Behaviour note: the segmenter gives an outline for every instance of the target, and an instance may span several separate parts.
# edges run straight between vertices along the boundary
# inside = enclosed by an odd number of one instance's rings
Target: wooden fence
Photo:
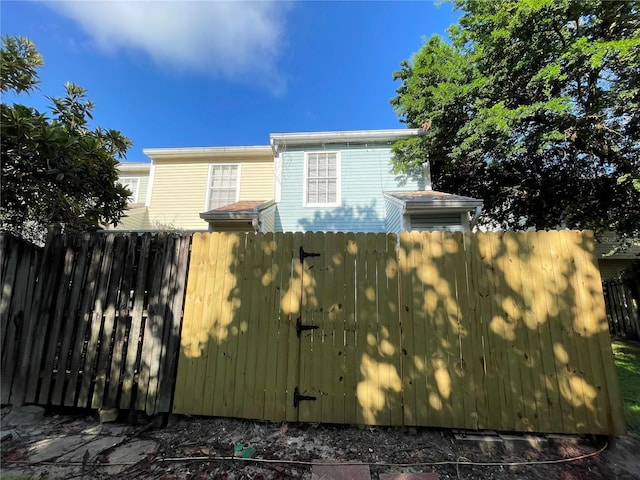
[[[606,311],[609,324],[609,330],[612,335],[633,339],[640,339],[640,295],[634,295],[632,286],[634,281],[630,278],[611,279],[603,282],[603,290],[605,298]],[[635,286],[636,290],[640,287]]]
[[[114,407],[143,410],[149,413],[169,412],[173,394],[184,290],[191,238],[162,234],[158,236],[108,233],[79,236],[52,236],[43,250],[5,235],[0,236],[0,258],[2,269],[2,296],[0,300],[0,315],[2,322],[2,403],[24,403],[91,408]]]
[[[378,234],[194,234],[189,271],[173,411],[179,413],[295,421],[426,426],[520,431],[611,434],[624,432],[620,393],[610,345],[600,277],[593,253],[594,241],[588,232],[548,232],[463,234],[402,233],[399,238]]]
[[[2,402],[126,409],[262,419],[356,424],[407,425],[523,431],[614,434],[624,431],[620,396],[609,340],[602,286],[593,254],[593,239],[587,232],[563,232],[452,234],[411,232],[399,235],[333,233],[259,234],[220,233],[189,236],[104,234],[51,238],[43,250],[0,235],[2,347]]]

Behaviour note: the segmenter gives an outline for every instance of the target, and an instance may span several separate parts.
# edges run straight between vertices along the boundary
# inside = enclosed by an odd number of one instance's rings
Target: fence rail
[[[180,323],[190,239],[166,234],[152,235],[93,234],[80,236],[57,235],[49,239],[43,250],[5,235],[0,236],[2,264],[2,299],[0,306],[2,321],[2,403],[33,403],[46,405],[100,408],[114,407],[143,410],[149,413],[169,412],[172,399],[179,342]]]

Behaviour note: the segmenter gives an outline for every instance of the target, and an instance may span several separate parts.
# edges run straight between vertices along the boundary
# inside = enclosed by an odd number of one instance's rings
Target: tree
[[[99,127],[91,129],[88,125],[93,107],[82,87],[67,82],[65,97],[47,97],[51,100],[52,119],[31,107],[20,104],[1,104],[2,197],[0,207],[0,229],[31,241],[42,242],[51,223],[60,223],[66,232],[82,232],[95,230],[106,224],[116,224],[123,215],[130,192],[118,182],[118,159],[123,159],[132,142],[116,130],[105,130]],[[3,37],[1,52],[1,87],[3,92],[34,92],[39,82],[37,71],[44,63],[32,41],[22,37]]]
[[[412,127],[428,128],[424,136],[395,143],[395,166],[400,172],[429,158],[435,187],[450,192],[480,197],[485,201],[484,223],[504,228],[571,228],[616,231],[624,236],[640,237],[640,25],[638,0],[603,1],[599,0],[455,0],[455,7],[463,11],[459,23],[449,28],[450,44],[435,35],[428,39],[419,51],[393,75],[401,84],[391,103],[402,121]]]

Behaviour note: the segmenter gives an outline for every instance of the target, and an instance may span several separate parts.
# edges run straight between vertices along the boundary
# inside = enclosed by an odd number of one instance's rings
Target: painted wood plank
[[[334,312],[337,307],[336,299],[340,291],[336,281],[336,275],[333,254],[336,250],[336,235],[332,231],[323,235],[325,241],[319,243],[322,248],[320,260],[317,265],[321,267],[320,283],[317,290],[317,294],[319,298],[319,306],[316,312],[317,316],[313,323],[320,326],[321,335],[319,335],[321,355],[314,355],[316,363],[316,377],[320,371],[319,380],[320,390],[319,394],[320,404],[320,417],[322,422],[331,423],[343,422],[344,407],[339,411],[334,411],[335,395],[340,393],[340,383],[339,376],[342,369],[342,347],[336,340],[336,319]]]
[[[71,283],[71,287],[64,317],[64,331],[61,340],[61,345],[59,350],[58,369],[55,385],[50,398],[51,405],[64,405],[64,388],[68,385],[71,372],[70,367],[70,361],[73,353],[71,350],[74,338],[80,328],[78,314],[79,307],[83,291],[86,286],[84,282],[89,262],[88,255],[90,243],[90,234],[85,234],[78,238],[78,246],[76,262]]]
[[[587,231],[581,232],[570,232],[576,246],[577,263],[582,283],[582,291],[585,302],[585,310],[588,316],[593,338],[598,340],[592,344],[593,353],[600,353],[601,357],[602,372],[604,376],[603,383],[605,392],[599,398],[605,418],[602,432],[608,434],[623,434],[626,429],[620,387],[612,352],[602,291],[602,282],[594,252],[595,248],[595,241],[592,232]]]
[[[222,394],[222,409],[223,415],[228,416],[232,415],[233,394],[238,355],[238,340],[239,330],[237,322],[240,303],[240,298],[237,291],[239,274],[243,269],[245,254],[245,244],[246,234],[242,233],[229,234],[229,242],[228,267],[225,273],[225,291],[229,292],[227,304],[223,310],[222,324],[226,332],[226,336],[222,338],[224,369],[225,373]]]
[[[264,403],[263,412],[263,418],[273,421],[280,421],[284,419],[284,408],[286,385],[286,362],[282,370],[282,362],[279,356],[283,354],[282,350],[279,315],[280,281],[283,252],[273,233],[265,233],[258,236],[259,257],[255,267],[257,285],[260,287],[259,294],[255,294],[252,300],[252,309],[256,311],[259,324],[258,334],[261,339],[255,361],[260,370],[258,374],[261,378],[258,387]]]
[[[205,399],[211,403],[210,411],[212,415],[225,415],[224,401],[225,375],[228,368],[229,345],[228,340],[231,333],[229,330],[231,314],[231,291],[233,280],[230,270],[233,266],[232,256],[238,251],[233,242],[234,237],[228,234],[220,233],[220,248],[215,277],[212,309],[214,312],[213,321],[211,325],[211,339],[209,343],[209,368],[207,372],[207,383]],[[212,390],[213,394],[207,394]]]
[[[570,263],[573,273],[570,278],[570,288],[574,290],[574,298],[576,315],[573,319],[574,329],[577,333],[576,338],[576,348],[583,352],[587,360],[585,371],[576,379],[582,384],[585,408],[590,431],[606,431],[608,422],[606,410],[607,398],[607,383],[603,369],[601,347],[598,336],[603,326],[608,333],[608,327],[603,316],[598,319],[594,316],[594,308],[592,284],[586,285],[589,276],[597,275],[599,281],[598,271],[587,271],[584,262],[584,249],[589,248],[584,242],[581,232],[577,231],[562,231],[560,237],[564,254]]]
[[[99,350],[96,362],[96,366],[95,381],[92,398],[92,408],[102,408],[105,393],[105,389],[108,385],[108,375],[111,369],[111,356],[112,352],[111,348],[113,344],[115,333],[116,307],[125,258],[120,254],[126,247],[127,240],[125,236],[121,235],[116,235],[113,247],[114,251],[112,266],[108,273],[109,279],[105,300],[103,325],[99,340]]]
[[[64,320],[64,316],[67,306],[70,282],[73,275],[74,265],[77,259],[75,249],[76,237],[65,237],[63,247],[63,261],[62,268],[58,273],[56,280],[57,285],[54,303],[52,310],[52,316],[47,340],[43,357],[42,379],[38,396],[37,403],[47,405],[50,401],[51,386],[58,381],[62,382],[64,378],[63,374],[56,363],[57,357],[58,343],[64,337],[63,332],[65,327]]]
[[[488,296],[486,285],[486,277],[483,270],[478,245],[478,236],[468,231],[464,236],[465,259],[468,279],[469,333],[468,338],[471,344],[471,354],[466,360],[467,373],[473,376],[477,429],[488,429],[490,424],[487,385],[487,371],[485,363],[488,353],[486,348],[484,330],[486,326],[486,300]]]
[[[472,333],[475,327],[475,320],[471,304],[473,297],[470,293],[470,264],[468,254],[469,247],[466,236],[458,232],[448,236],[449,240],[456,250],[454,256],[455,280],[455,288],[457,300],[457,318],[459,359],[454,365],[454,373],[459,379],[460,392],[456,395],[462,396],[465,429],[478,429],[478,420],[477,401],[481,394],[476,388],[473,365],[475,354],[475,337]]]
[[[399,310],[401,334],[401,342],[403,393],[403,425],[417,426],[417,418],[415,394],[416,388],[414,384],[416,377],[416,367],[414,361],[415,350],[413,342],[415,336],[413,332],[414,323],[412,317],[412,308],[413,270],[411,264],[413,257],[411,237],[409,232],[400,232],[399,237],[398,263],[399,271],[400,306]]]
[[[26,384],[26,403],[37,403],[38,388],[43,375],[50,375],[50,370],[42,364],[45,348],[45,339],[50,335],[50,325],[55,307],[55,300],[59,285],[57,280],[64,266],[64,239],[61,235],[48,239],[51,246],[43,257],[38,280],[41,285],[36,297],[36,306],[32,312],[36,323],[32,331],[33,344],[26,348],[30,352],[25,359],[28,363],[28,372],[25,376]]]
[[[92,311],[99,280],[99,276],[102,260],[105,237],[93,235],[90,237],[88,255],[89,255],[87,272],[82,284],[82,289],[77,316],[76,331],[71,344],[69,367],[69,374],[64,394],[63,405],[68,406],[76,406],[76,399],[79,392],[84,372],[84,343],[89,335],[92,315]]]
[[[558,305],[562,342],[554,351],[555,356],[562,357],[566,366],[563,372],[565,382],[568,386],[563,393],[565,401],[570,404],[574,411],[574,423],[570,428],[577,433],[584,433],[589,424],[587,408],[584,400],[585,396],[584,385],[579,379],[589,368],[588,354],[580,350],[581,339],[581,333],[575,320],[579,313],[575,297],[575,291],[572,278],[575,273],[575,268],[571,259],[567,257],[561,232],[555,231],[549,231],[549,238]]]
[[[289,366],[287,374],[287,404],[286,421],[298,421],[299,417],[299,409],[294,407],[294,396],[295,388],[299,387],[301,368],[300,362],[301,346],[301,342],[296,333],[296,320],[302,313],[303,305],[301,301],[302,291],[302,266],[299,260],[299,248],[304,245],[303,233],[296,231],[293,235],[293,242],[291,254],[289,279],[285,279],[287,288],[283,290],[283,297],[281,301],[282,310],[288,322],[290,357],[296,359],[295,364]]]
[[[505,270],[504,275],[511,297],[507,302],[507,312],[512,325],[510,333],[515,339],[511,343],[511,355],[519,373],[511,379],[517,383],[522,395],[518,407],[516,419],[516,427],[518,431],[537,431],[536,394],[532,371],[531,357],[529,351],[528,342],[529,328],[525,320],[524,297],[520,252],[519,233],[511,232],[506,232],[503,238],[503,242],[505,253]]]
[[[256,418],[263,418],[264,412],[264,388],[262,384],[262,391],[256,400],[256,390],[260,389],[257,385],[258,377],[255,366],[248,367],[248,355],[255,355],[260,343],[264,344],[264,337],[260,338],[252,332],[258,329],[257,312],[253,312],[251,308],[251,297],[257,297],[257,287],[260,274],[254,279],[255,262],[258,261],[261,265],[261,259],[257,258],[257,244],[255,234],[251,233],[245,236],[245,242],[244,257],[240,259],[234,292],[237,303],[236,313],[233,320],[234,326],[237,330],[237,345],[238,353],[236,363],[231,409],[233,417]],[[254,417],[252,408],[256,406],[260,407]],[[259,380],[264,382],[264,374]]]
[[[356,340],[357,322],[356,314],[357,302],[357,258],[359,247],[355,233],[345,233],[345,271],[344,324],[344,369],[344,414],[345,424],[356,424],[359,408],[357,394],[357,385],[359,373],[359,359]]]
[[[182,234],[178,245],[177,262],[177,266],[172,284],[173,295],[171,297],[171,317],[167,327],[170,329],[168,333],[168,340],[166,344],[167,355],[166,360],[162,366],[159,389],[157,412],[165,413],[171,411],[171,404],[175,385],[180,344],[180,338],[186,283],[186,279],[190,252],[191,234]]]
[[[546,337],[542,333],[540,325],[545,321],[539,316],[544,314],[539,298],[545,294],[537,288],[542,281],[537,256],[537,249],[532,249],[531,237],[536,232],[519,232],[515,238],[518,243],[518,259],[522,283],[521,293],[522,297],[523,321],[527,342],[525,364],[531,378],[531,387],[532,394],[529,398],[534,415],[532,421],[532,431],[551,431],[552,426],[548,406],[549,400],[544,372],[544,366],[541,353],[543,344],[547,348],[551,348]],[[555,378],[555,371],[552,372]]]
[[[140,252],[138,262],[137,270],[135,274],[135,281],[132,286],[133,290],[133,302],[129,329],[127,335],[126,351],[123,369],[121,376],[122,384],[120,396],[120,409],[128,409],[134,405],[137,389],[136,377],[139,370],[140,362],[139,354],[140,348],[140,341],[142,337],[143,315],[145,304],[146,283],[148,279],[152,237],[150,233],[145,233],[138,238]]]
[[[185,396],[184,405],[191,412],[208,415],[214,415],[212,408],[213,401],[217,393],[215,376],[216,372],[216,359],[219,343],[216,335],[222,303],[225,254],[226,245],[218,233],[199,235],[195,233],[192,243],[192,252],[187,292],[187,301],[191,307],[189,311],[185,310],[181,349],[181,356],[179,366],[184,365],[184,376],[188,377],[184,383]],[[186,336],[184,330],[188,325],[189,329]]]
[[[284,295],[289,286],[293,253],[293,233],[276,233],[273,237],[275,252],[272,261],[272,273],[269,278],[277,289],[272,299],[272,319],[277,321],[277,376],[274,394],[275,398],[274,420],[281,421],[297,415],[293,407],[293,401],[288,389],[289,372],[297,372],[299,364],[298,345],[291,342],[291,337],[296,338],[289,315],[285,310],[290,305],[282,305]],[[270,333],[273,328],[270,321]]]
[[[88,325],[88,330],[86,352],[84,356],[83,372],[78,396],[77,405],[82,408],[89,408],[91,404],[93,385],[96,373],[96,362],[98,358],[98,346],[100,339],[109,285],[109,276],[112,266],[114,254],[113,247],[115,240],[115,234],[106,234],[103,246],[103,253],[97,285],[97,289],[90,321]]]

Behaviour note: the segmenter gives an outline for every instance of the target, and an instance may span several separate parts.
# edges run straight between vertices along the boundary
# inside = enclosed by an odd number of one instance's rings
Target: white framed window
[[[339,206],[341,201],[340,162],[340,156],[339,152],[314,152],[305,154],[304,168],[303,205],[307,207],[330,206]]]
[[[129,203],[136,203],[138,202],[140,182],[140,177],[120,177],[117,182],[122,185],[132,192],[131,196],[127,199]]]
[[[211,164],[209,167],[209,172],[208,189],[205,210],[209,210],[233,203],[238,201],[239,196],[240,164]]]

